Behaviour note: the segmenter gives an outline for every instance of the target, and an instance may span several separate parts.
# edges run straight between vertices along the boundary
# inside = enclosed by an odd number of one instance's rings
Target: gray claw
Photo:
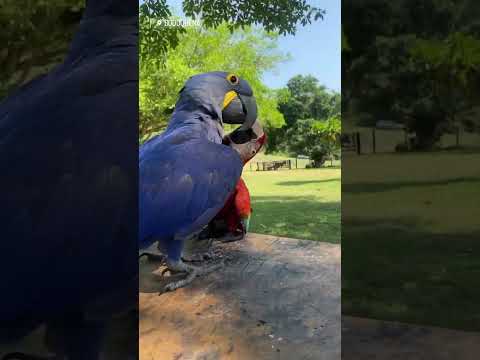
[[[166,292],[175,290],[190,284],[197,276],[201,276],[206,275],[223,267],[225,263],[222,261],[221,263],[206,267],[197,267],[184,264],[181,266],[184,271],[188,272],[188,276],[184,279],[169,283],[163,288]]]

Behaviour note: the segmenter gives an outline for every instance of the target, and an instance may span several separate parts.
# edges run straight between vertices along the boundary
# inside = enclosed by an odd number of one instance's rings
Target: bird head
[[[180,97],[175,108],[180,109],[193,110],[200,108],[207,111],[209,115],[223,123],[241,125],[238,129],[246,131],[252,127],[257,118],[257,106],[253,91],[248,82],[235,74],[219,71],[197,74],[189,78],[180,92]]]
[[[266,141],[266,136],[260,123],[257,119],[249,129],[244,130],[240,127],[235,130],[229,134],[224,137],[223,142],[224,144],[230,146],[237,151],[245,164],[257,154],[260,150]]]

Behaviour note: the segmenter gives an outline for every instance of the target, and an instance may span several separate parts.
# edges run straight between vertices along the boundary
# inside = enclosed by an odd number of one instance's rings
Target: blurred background
[[[378,0],[344,1],[342,5],[342,157],[343,164],[342,209],[342,312],[349,315],[468,330],[480,330],[479,289],[475,284],[480,273],[480,224],[478,220],[480,179],[480,129],[479,104],[480,28],[478,3],[473,1],[423,0],[406,0],[391,2]]]

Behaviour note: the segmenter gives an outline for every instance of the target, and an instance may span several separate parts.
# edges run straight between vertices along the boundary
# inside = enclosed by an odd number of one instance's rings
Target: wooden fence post
[[[372,143],[373,153],[376,153],[376,137],[375,128],[373,128],[372,131]]]
[[[360,155],[361,153],[361,148],[360,137],[360,133],[358,132],[356,132],[356,136],[357,150],[357,155]]]

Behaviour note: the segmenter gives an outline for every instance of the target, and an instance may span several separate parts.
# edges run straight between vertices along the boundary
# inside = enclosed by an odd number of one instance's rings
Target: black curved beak
[[[257,119],[257,105],[256,100],[254,96],[248,96],[239,94],[238,96],[242,104],[243,110],[246,115],[245,120],[241,126],[240,125],[239,130],[247,130],[251,128]]]
[[[225,136],[224,141],[227,144],[231,142],[238,145],[247,143],[256,140],[257,142],[261,138],[260,142],[262,146],[265,140],[265,134],[259,120],[256,118],[252,125],[248,128],[246,130],[242,129],[243,125],[239,127],[230,133]]]

